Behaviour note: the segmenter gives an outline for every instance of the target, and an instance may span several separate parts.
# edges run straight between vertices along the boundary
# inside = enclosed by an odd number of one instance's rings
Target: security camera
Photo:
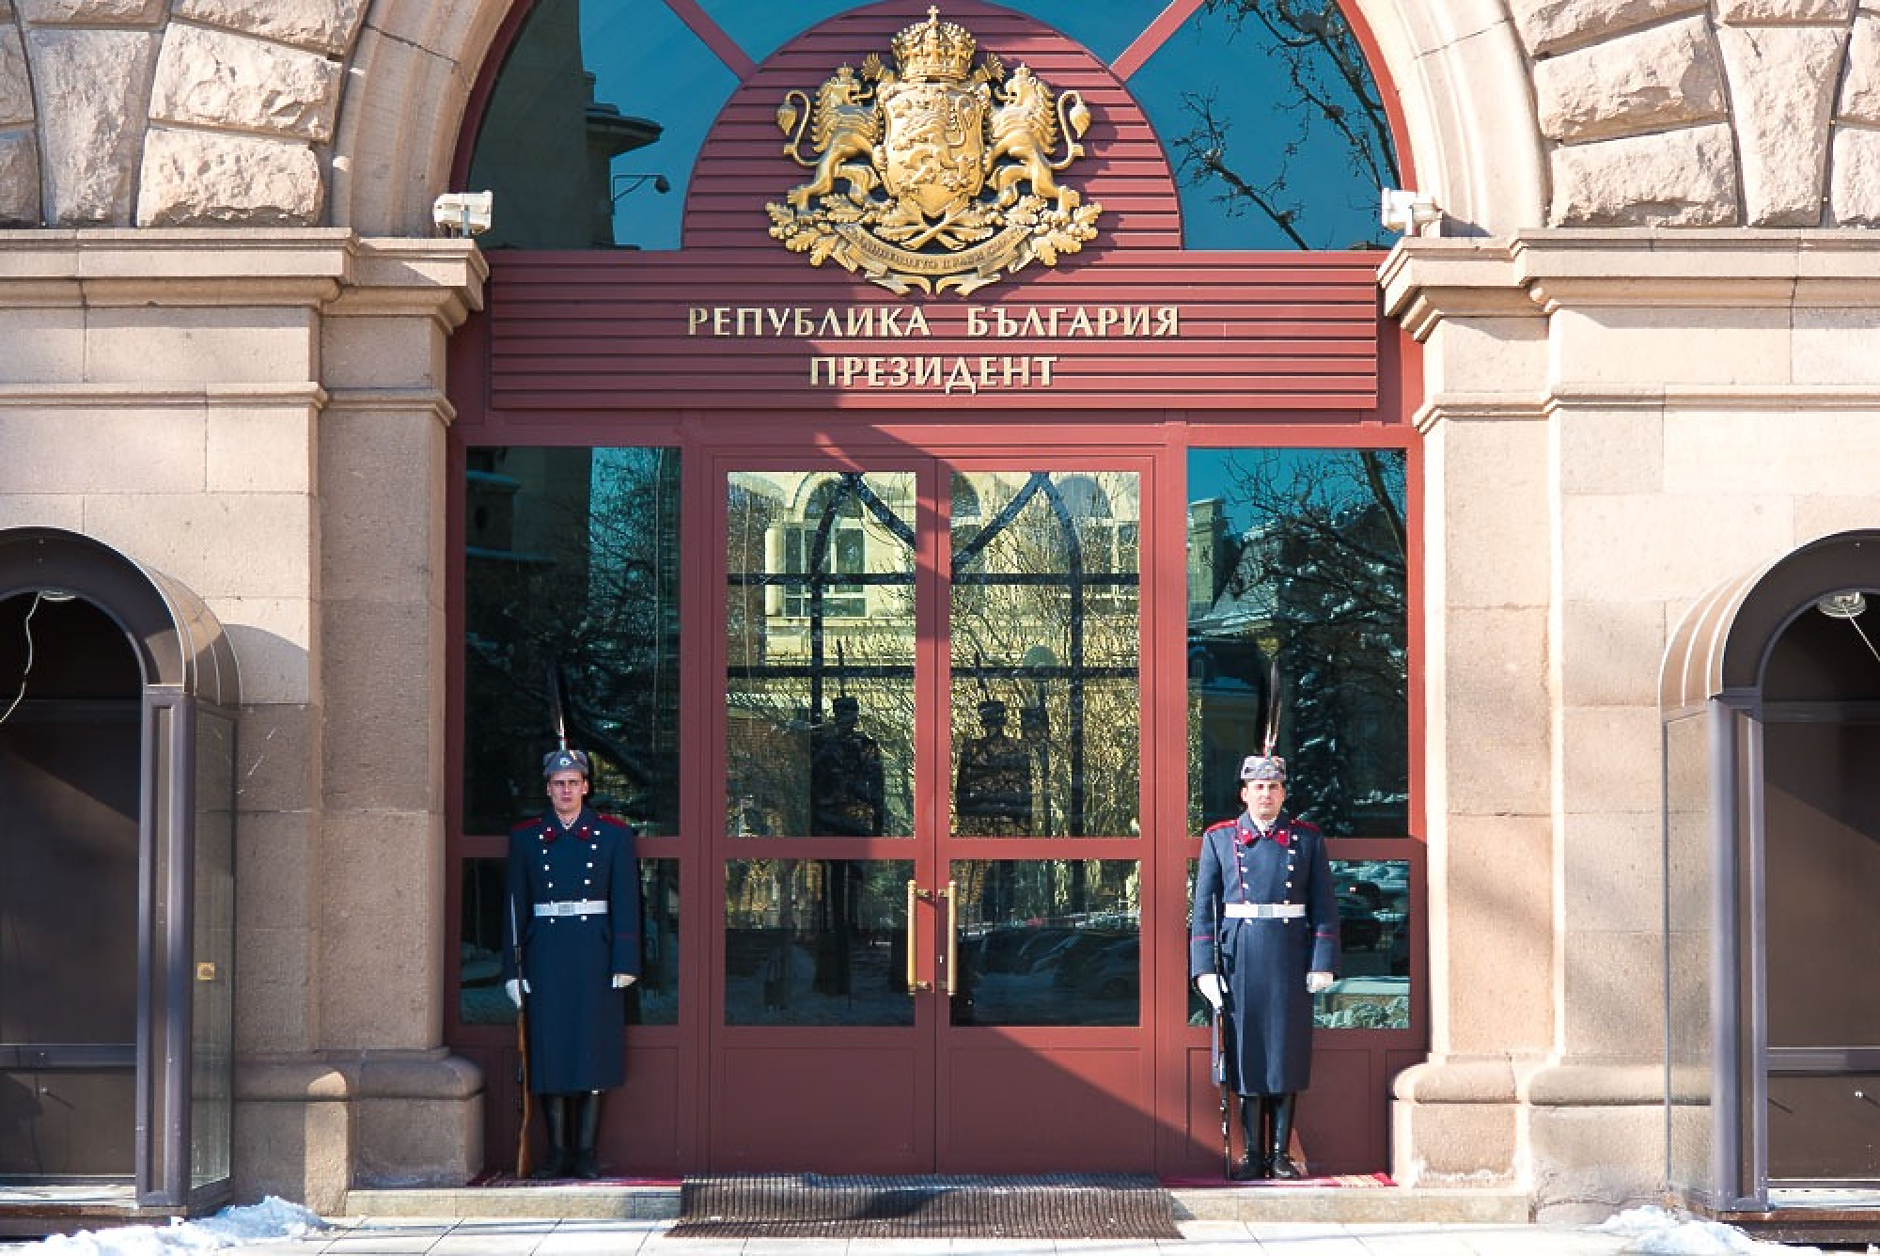
[[[433,204],[433,223],[446,234],[465,236],[479,235],[489,230],[492,223],[493,192],[487,190],[475,193],[450,193],[439,196]]]
[[[1380,221],[1385,229],[1407,235],[1420,234],[1425,226],[1442,221],[1443,212],[1430,195],[1406,189],[1383,188],[1380,197]]]

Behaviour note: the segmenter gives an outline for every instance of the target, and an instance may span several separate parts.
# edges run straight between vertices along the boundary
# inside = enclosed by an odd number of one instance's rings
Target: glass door
[[[749,460],[724,463],[724,629],[722,927],[714,972],[711,1147],[719,1171],[792,1168],[834,1172],[997,1172],[1147,1167],[1153,1144],[1140,921],[1144,869],[1140,819],[1141,632],[1137,543],[1141,469],[1057,470],[919,462],[906,469],[770,467]]]
[[[941,820],[946,994],[939,1062],[939,1158],[954,1171],[1021,1172],[1142,1169],[1154,1140],[1146,1100],[1149,1059],[1141,921],[1144,869],[1141,814],[1142,635],[1139,548],[1142,473],[1136,469],[1038,470],[1009,464],[950,467],[946,618],[949,722],[947,806]]]
[[[921,516],[919,481],[914,471],[733,464],[720,477],[725,495],[723,773],[723,924],[715,973],[711,1098],[712,1162],[721,1171],[792,1168],[836,1172],[924,1173],[932,1166],[932,1055],[931,956],[912,938],[918,889],[930,881],[931,851],[921,848],[918,799]]]

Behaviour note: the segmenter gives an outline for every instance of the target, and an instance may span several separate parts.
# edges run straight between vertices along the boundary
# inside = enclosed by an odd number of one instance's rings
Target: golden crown
[[[937,6],[930,7],[928,21],[904,28],[891,41],[893,55],[903,75],[916,80],[962,81],[969,75],[976,46],[976,39],[961,26],[953,23],[940,23]]]

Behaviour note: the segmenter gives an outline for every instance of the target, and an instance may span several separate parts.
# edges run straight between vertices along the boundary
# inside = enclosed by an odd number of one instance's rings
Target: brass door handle
[[[907,991],[910,995],[931,990],[933,984],[918,980],[918,937],[917,904],[922,899],[931,897],[927,892],[920,890],[915,879],[910,878],[906,884],[906,979]]]
[[[945,988],[947,995],[952,996],[958,992],[957,971],[958,948],[957,943],[958,890],[956,880],[950,879],[941,895],[947,902],[946,943],[946,967]]]

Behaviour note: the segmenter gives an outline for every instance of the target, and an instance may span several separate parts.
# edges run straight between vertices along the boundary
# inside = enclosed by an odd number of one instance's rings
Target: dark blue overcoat
[[[1227,984],[1232,1048],[1228,1057],[1228,1081],[1242,1094],[1283,1094],[1305,1089],[1309,1085],[1313,1026],[1313,999],[1305,984],[1308,971],[1335,972],[1339,945],[1336,894],[1322,833],[1315,825],[1280,814],[1269,836],[1262,836],[1245,812],[1239,818],[1211,826],[1203,833],[1191,919],[1190,976],[1217,971],[1217,923],[1219,969]],[[1231,903],[1302,904],[1304,916],[1290,919],[1228,919],[1221,909]]]
[[[624,823],[584,807],[575,823],[565,831],[552,813],[511,829],[507,856],[508,932],[513,922],[520,927],[529,1025],[530,1091],[558,1094],[612,1088],[624,1081],[624,992],[611,986],[612,973],[639,975],[641,964],[640,902],[635,840]],[[598,914],[537,915],[537,904],[605,901],[607,910]],[[504,979],[516,977],[516,951],[512,934],[504,953]]]

